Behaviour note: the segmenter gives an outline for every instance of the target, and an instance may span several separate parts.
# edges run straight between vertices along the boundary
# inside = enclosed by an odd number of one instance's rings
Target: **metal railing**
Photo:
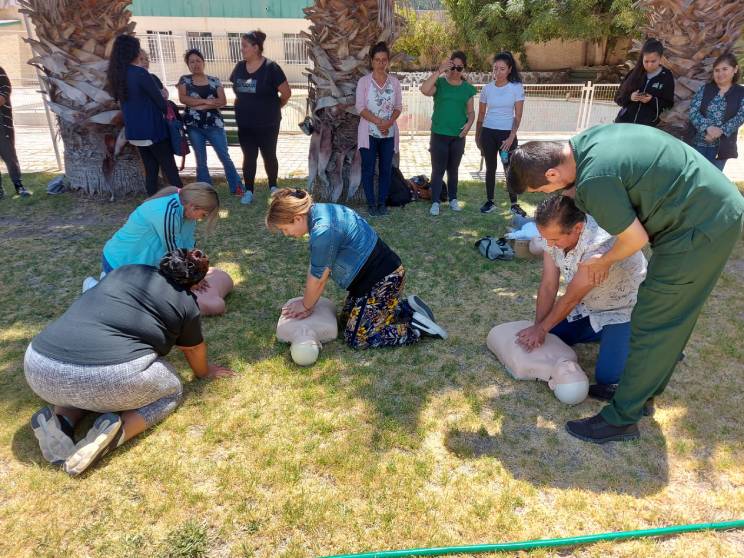
[[[574,133],[597,124],[613,121],[619,109],[614,102],[614,96],[619,84],[594,84],[588,82],[584,84],[525,84],[525,106],[520,128],[521,132],[562,133]],[[420,93],[417,87],[407,85],[403,92],[403,111],[398,121],[401,132],[411,135],[430,132],[433,99]],[[478,96],[475,100],[476,116],[479,109]],[[477,83],[476,88],[480,94],[483,85]]]
[[[585,84],[524,84],[526,99],[520,132],[572,134],[594,125],[613,121],[619,108],[613,101],[618,85],[593,84],[589,82]],[[411,136],[430,133],[433,98],[424,96],[415,86],[405,86],[403,92],[403,111],[398,121],[400,132]],[[16,126],[46,126],[42,99],[37,88],[14,88],[13,95],[14,114]],[[292,96],[282,111],[281,133],[301,133],[298,125],[305,118],[308,92],[307,80],[291,84]],[[235,97],[232,89],[226,81],[225,91],[228,104],[234,104]],[[175,85],[169,85],[170,98],[177,102],[178,94]],[[476,114],[479,108],[477,95],[474,99]],[[159,63],[151,62],[151,70]],[[479,90],[484,86],[479,84],[475,86]]]

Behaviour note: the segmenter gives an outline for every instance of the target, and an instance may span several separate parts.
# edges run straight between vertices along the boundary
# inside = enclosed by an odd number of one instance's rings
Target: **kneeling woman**
[[[303,190],[283,188],[273,195],[266,219],[267,228],[281,231],[284,235],[299,238],[309,233],[310,263],[303,299],[284,307],[283,316],[302,319],[309,316],[322,293],[329,278],[349,292],[341,314],[341,326],[344,330],[344,340],[350,347],[360,349],[411,344],[417,342],[423,334],[446,339],[447,332],[437,324],[429,307],[414,295],[401,301],[405,271],[398,256],[379,238],[377,234],[359,214],[346,206],[334,204],[314,203],[310,194]]]
[[[197,221],[206,219],[208,233],[214,229],[220,205],[218,193],[211,185],[196,181],[181,188],[167,187],[145,201],[132,212],[124,226],[115,233],[104,246],[102,260],[103,273],[107,273],[121,266],[131,264],[141,264],[156,266],[165,253],[178,248],[191,249],[195,246],[195,230]],[[224,297],[233,289],[233,282],[227,272],[211,267],[204,280],[192,289],[196,296],[202,315],[206,316],[223,314],[225,310]],[[84,290],[96,281],[86,279]]]
[[[211,379],[234,375],[230,370],[207,362],[207,348],[202,335],[199,308],[191,288],[206,277],[209,261],[200,251],[174,250],[162,258],[159,268],[143,265],[127,265],[111,271],[100,284],[84,293],[61,317],[49,325],[33,339],[26,352],[24,362],[25,377],[34,393],[54,407],[44,407],[33,416],[31,423],[45,460],[61,466],[68,474],[77,475],[106,453],[159,422],[175,409],[182,397],[182,385],[175,368],[163,358],[175,346],[179,347],[197,377]],[[88,411],[101,413],[85,437],[76,444],[73,440],[74,425]]]

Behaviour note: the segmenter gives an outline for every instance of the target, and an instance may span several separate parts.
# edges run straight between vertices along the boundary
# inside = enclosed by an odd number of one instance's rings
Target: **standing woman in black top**
[[[649,39],[644,43],[635,66],[623,81],[615,97],[615,102],[623,108],[619,112],[615,122],[620,123],[633,123],[654,126],[658,125],[662,112],[671,108],[674,103],[674,78],[670,70],[661,65],[661,60],[664,50],[662,43],[655,39]]]
[[[167,106],[161,91],[147,70],[139,65],[141,51],[139,39],[130,35],[120,35],[115,39],[109,63],[107,79],[109,91],[120,104],[123,114],[127,140],[138,148],[144,165],[146,189],[150,197],[158,191],[158,176],[161,168],[171,186],[182,187],[182,183],[175,162],[165,118]]]
[[[283,71],[279,65],[263,56],[263,46],[267,35],[260,31],[253,31],[241,36],[241,50],[244,60],[236,65],[230,77],[236,97],[235,106],[239,140],[243,156],[243,172],[246,191],[240,202],[246,204],[252,203],[258,153],[259,149],[263,159],[271,193],[277,188],[278,166],[276,150],[281,118],[281,108],[285,106],[291,95],[290,87]]]

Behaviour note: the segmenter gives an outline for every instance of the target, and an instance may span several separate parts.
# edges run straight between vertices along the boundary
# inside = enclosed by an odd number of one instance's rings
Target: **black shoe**
[[[652,398],[648,399],[644,405],[642,412],[644,416],[649,417],[654,416],[655,412],[655,404],[653,396]]]
[[[377,208],[377,215],[382,216],[388,215],[389,213],[386,206],[384,205],[379,205]]]
[[[368,206],[368,215],[371,216],[376,216],[378,215],[378,211],[376,207],[374,206]]]
[[[566,427],[567,432],[573,436],[584,441],[600,444],[613,441],[628,441],[640,438],[640,433],[636,424],[620,426],[616,426],[609,423],[599,414],[591,417],[567,422]]]
[[[610,401],[614,396],[617,389],[617,384],[593,384],[589,386],[588,397],[602,401]]]
[[[518,215],[521,217],[526,218],[527,216],[526,212],[524,211],[518,203],[512,203],[511,206],[510,210],[513,214]]]
[[[409,295],[406,300],[411,308],[414,312],[418,312],[426,315],[430,320],[435,321],[435,317],[432,311],[429,306],[422,301],[417,295]]]
[[[20,185],[16,187],[16,193],[21,197],[27,197],[31,196],[31,192],[27,190],[24,186]]]
[[[480,209],[481,213],[489,213],[493,212],[496,208],[495,204],[490,200],[488,200]]]
[[[423,335],[444,339],[447,339],[448,335],[446,331],[434,321],[429,319],[427,315],[420,312],[414,312],[414,313],[411,323],[412,328],[419,331]]]

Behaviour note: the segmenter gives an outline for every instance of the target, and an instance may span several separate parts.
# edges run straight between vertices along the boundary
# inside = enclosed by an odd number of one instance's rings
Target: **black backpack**
[[[397,207],[406,205],[416,199],[415,194],[410,187],[408,182],[397,167],[393,166],[391,174],[391,181],[386,203],[389,206]]]

